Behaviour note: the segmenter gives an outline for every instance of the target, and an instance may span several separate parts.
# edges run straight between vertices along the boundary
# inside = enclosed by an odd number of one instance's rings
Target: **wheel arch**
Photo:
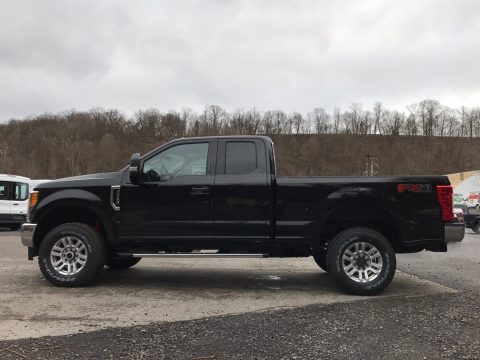
[[[337,207],[329,214],[324,223],[324,229],[323,239],[327,242],[341,232],[349,228],[356,227],[363,227],[370,228],[379,232],[389,241],[393,248],[397,251],[401,250],[402,238],[402,229],[396,216],[387,210],[378,206],[367,204],[351,204]]]
[[[60,201],[53,202],[43,209],[42,214],[35,219],[37,224],[33,240],[35,248],[38,249],[39,244],[50,230],[62,224],[72,222],[83,223],[92,226],[100,233],[107,243],[111,243],[114,238],[114,229],[111,222],[103,211],[89,203],[75,199],[64,199]]]

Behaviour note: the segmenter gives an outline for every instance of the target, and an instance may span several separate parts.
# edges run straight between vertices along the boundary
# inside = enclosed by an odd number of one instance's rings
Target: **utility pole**
[[[379,174],[379,170],[378,159],[370,154],[366,154],[365,159],[365,165],[364,176],[376,176]]]

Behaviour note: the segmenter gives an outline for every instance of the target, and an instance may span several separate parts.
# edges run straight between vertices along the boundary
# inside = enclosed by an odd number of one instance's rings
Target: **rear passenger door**
[[[264,142],[258,139],[223,139],[218,142],[217,163],[217,169],[214,184],[214,225],[215,239],[221,244],[222,240],[227,241],[263,242],[269,239],[270,235],[271,201],[266,150]]]

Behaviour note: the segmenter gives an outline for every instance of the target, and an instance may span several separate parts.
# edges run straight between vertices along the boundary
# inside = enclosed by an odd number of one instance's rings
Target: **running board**
[[[131,256],[135,258],[265,258],[269,257],[268,254],[246,254],[226,253],[222,254],[214,253],[148,253],[144,254],[138,253],[133,253]]]

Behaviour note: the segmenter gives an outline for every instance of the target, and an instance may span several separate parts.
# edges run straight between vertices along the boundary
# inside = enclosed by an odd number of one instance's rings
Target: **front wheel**
[[[360,295],[374,295],[385,289],[390,283],[394,276],[396,268],[396,262],[395,253],[392,247],[386,238],[378,232],[369,228],[359,227],[355,227],[343,231],[334,237],[327,248],[326,264],[330,274],[336,279],[341,287],[351,294]]]
[[[39,265],[43,275],[48,281],[57,286],[66,287],[78,287],[90,285],[97,279],[105,263],[106,255],[106,249],[104,241],[94,228],[88,225],[80,223],[68,223],[56,227],[47,234],[41,243],[39,249]]]

